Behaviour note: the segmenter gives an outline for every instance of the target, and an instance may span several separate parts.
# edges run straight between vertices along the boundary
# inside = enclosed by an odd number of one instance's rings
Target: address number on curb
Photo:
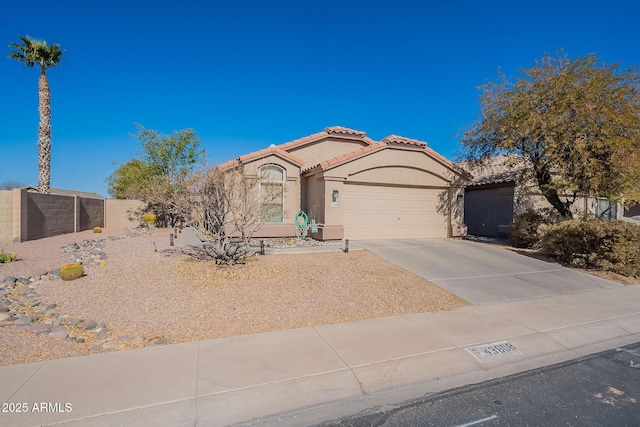
[[[482,363],[487,363],[522,355],[522,352],[513,344],[506,341],[501,341],[472,347],[464,349]]]

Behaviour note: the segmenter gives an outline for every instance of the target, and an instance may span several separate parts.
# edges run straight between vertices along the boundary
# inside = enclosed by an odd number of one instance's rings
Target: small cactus
[[[83,276],[84,274],[84,268],[81,264],[75,263],[71,263],[73,264],[69,264],[62,266],[59,270],[59,277],[66,281],[74,280]]]
[[[9,253],[5,253],[3,249],[0,248],[0,263],[8,263],[16,259],[17,257],[17,253],[15,252]]]
[[[102,228],[100,227],[97,227],[93,228],[93,233],[102,233]]]

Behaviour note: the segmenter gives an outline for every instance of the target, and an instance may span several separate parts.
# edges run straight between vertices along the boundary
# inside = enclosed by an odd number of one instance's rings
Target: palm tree
[[[51,127],[50,90],[46,73],[47,68],[55,66],[59,64],[63,51],[58,44],[47,45],[46,41],[33,39],[28,36],[18,35],[23,44],[11,42],[8,47],[17,49],[9,53],[8,58],[18,60],[31,69],[36,64],[40,65],[39,88],[39,112],[40,118],[38,130],[38,144],[39,172],[38,191],[42,193],[49,193],[50,189]]]

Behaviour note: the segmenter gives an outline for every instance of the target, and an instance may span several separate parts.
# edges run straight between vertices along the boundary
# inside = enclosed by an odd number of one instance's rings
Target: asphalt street
[[[382,426],[386,427],[405,426],[477,426],[481,427],[514,426],[640,426],[640,342],[605,352],[518,374],[429,396],[392,407],[385,407],[321,425],[347,427]]]

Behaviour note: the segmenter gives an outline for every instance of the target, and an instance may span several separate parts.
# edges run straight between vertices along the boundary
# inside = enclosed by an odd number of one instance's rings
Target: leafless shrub
[[[213,167],[197,172],[175,187],[159,186],[160,191],[150,193],[152,202],[162,204],[163,210],[175,218],[180,218],[187,224],[200,228],[213,239],[199,248],[192,248],[190,254],[198,259],[212,259],[219,263],[230,264],[244,263],[250,251],[249,243],[253,235],[262,225],[272,200],[283,195],[265,189],[269,183],[269,178],[245,167],[238,166],[232,168],[224,169]]]

